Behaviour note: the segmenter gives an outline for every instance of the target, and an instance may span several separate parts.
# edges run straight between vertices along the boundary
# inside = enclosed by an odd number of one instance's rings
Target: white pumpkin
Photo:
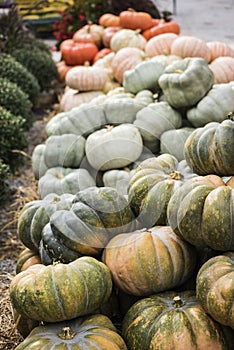
[[[102,90],[108,78],[108,74],[105,68],[94,66],[76,66],[72,68],[71,68],[67,74],[65,79],[66,85],[73,89],[80,91],[98,91]]]

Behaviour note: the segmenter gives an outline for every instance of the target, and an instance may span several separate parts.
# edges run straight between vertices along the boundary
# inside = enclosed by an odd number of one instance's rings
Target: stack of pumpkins
[[[25,339],[16,349],[100,349],[104,350],[195,349],[234,349],[234,308],[233,304],[234,282],[234,230],[233,225],[234,209],[234,97],[233,82],[218,84],[207,58],[189,55],[167,65],[158,59],[145,60],[123,73],[123,86],[108,91],[68,111],[62,111],[50,120],[46,127],[48,137],[45,143],[35,147],[32,160],[34,174],[38,184],[40,199],[27,203],[20,214],[18,222],[19,238],[26,248],[19,257],[15,275],[10,286],[10,296],[16,315],[18,329]],[[83,87],[87,84],[83,74],[84,67],[74,67],[67,74],[67,78]],[[90,84],[104,85],[103,75],[93,71],[89,77]],[[69,74],[73,69],[80,70],[78,75]]]

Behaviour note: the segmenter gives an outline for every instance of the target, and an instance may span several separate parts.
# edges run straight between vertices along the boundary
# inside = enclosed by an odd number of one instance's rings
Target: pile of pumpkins
[[[234,81],[218,82],[212,67],[211,44],[207,58],[190,54],[165,63],[164,58],[171,60],[170,53],[162,59],[161,54],[136,62],[144,50],[133,47],[135,54],[131,54],[122,66],[121,85],[105,92],[101,89],[110,77],[108,70],[95,64],[89,67],[77,66],[70,69],[66,75],[66,84],[78,94],[97,91],[97,96],[58,113],[46,125],[47,141],[35,147],[32,158],[32,165],[40,199],[27,203],[21,211],[18,221],[18,235],[25,248],[17,260],[16,275],[10,284],[10,295],[18,329],[25,339],[16,349],[100,349],[104,350],[197,349],[234,349],[234,307],[233,303],[234,283],[234,176]],[[126,47],[114,53],[113,62],[118,53],[132,48]],[[182,35],[172,40],[187,40]],[[128,65],[128,61],[135,60],[135,66]],[[234,60],[229,47],[230,56],[222,56]]]

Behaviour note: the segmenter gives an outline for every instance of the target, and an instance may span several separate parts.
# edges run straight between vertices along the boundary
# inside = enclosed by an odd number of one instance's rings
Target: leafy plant
[[[8,178],[10,173],[8,165],[5,164],[1,158],[0,160],[0,202],[3,203],[10,195],[10,187],[8,182],[7,181]]]

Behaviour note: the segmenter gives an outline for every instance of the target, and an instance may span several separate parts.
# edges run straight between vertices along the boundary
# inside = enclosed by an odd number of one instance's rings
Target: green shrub
[[[0,203],[2,203],[9,198],[10,194],[10,187],[8,181],[7,181],[10,174],[9,168],[0,158]]]
[[[24,126],[26,120],[19,116],[14,116],[10,111],[0,106],[0,158],[9,166],[11,171],[13,171],[19,167],[23,162],[25,158],[20,151],[24,151],[28,145],[28,142],[26,136]]]
[[[47,52],[36,47],[32,48],[24,47],[25,48],[13,50],[11,54],[16,58],[16,60],[27,68],[37,79],[41,89],[41,91],[47,90],[52,86],[52,82],[54,79],[58,79],[58,76],[56,64],[53,59],[51,53],[50,56]]]
[[[4,53],[0,55],[0,78],[6,78],[12,82],[16,83],[28,96],[33,105],[35,105],[39,98],[40,91],[40,87],[37,80],[33,74],[24,66],[13,57],[9,54],[4,54]]]
[[[15,83],[12,82],[5,78],[0,78],[0,105],[8,110],[14,115],[23,117],[26,121],[25,125],[25,129],[29,129],[32,126],[33,122],[32,104],[29,99],[27,94]]]

